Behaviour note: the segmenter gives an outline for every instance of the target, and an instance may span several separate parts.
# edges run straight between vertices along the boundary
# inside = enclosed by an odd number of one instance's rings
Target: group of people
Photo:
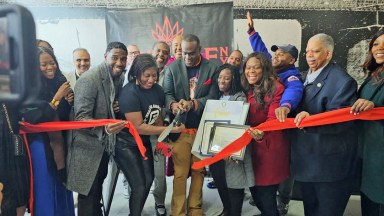
[[[249,39],[254,52],[248,55],[243,62],[243,53],[239,50],[233,51],[225,64],[218,66],[204,57],[201,52],[200,40],[196,35],[190,34],[175,37],[171,47],[162,40],[154,44],[152,54],[142,54],[136,45],[125,45],[119,42],[109,42],[104,57],[104,62],[90,69],[90,55],[86,49],[80,47],[72,52],[76,71],[66,74],[62,73],[51,45],[47,41],[37,40],[38,59],[42,85],[38,101],[20,109],[2,104],[1,111],[0,182],[3,186],[0,195],[1,215],[23,215],[28,204],[29,182],[28,160],[25,154],[15,154],[13,138],[19,127],[17,123],[19,119],[35,124],[41,122],[74,120],[79,121],[98,119],[120,119],[120,121],[103,126],[76,130],[27,134],[33,171],[33,210],[35,215],[75,215],[72,191],[77,192],[77,216],[103,215],[101,204],[103,182],[107,175],[109,160],[113,158],[129,185],[129,208],[131,216],[140,216],[153,183],[156,215],[183,215],[202,216],[203,188],[205,169],[191,169],[191,165],[200,159],[191,153],[198,126],[207,100],[245,101],[250,104],[247,123],[252,127],[274,119],[284,122],[287,117],[293,117],[298,128],[288,131],[265,132],[255,129],[249,131],[253,139],[246,149],[243,161],[233,160],[230,156],[209,166],[223,206],[222,216],[241,216],[245,188],[249,188],[253,201],[263,216],[286,215],[294,181],[300,183],[305,215],[317,215],[342,216],[356,181],[361,177],[361,204],[363,216],[384,216],[384,158],[384,137],[382,120],[374,121],[349,122],[313,127],[301,128],[300,123],[308,116],[351,106],[351,115],[382,106],[384,102],[384,92],[382,88],[384,81],[384,30],[377,32],[371,39],[367,58],[362,67],[368,77],[358,91],[355,80],[332,60],[335,45],[331,36],[321,33],[309,38],[305,52],[308,69],[302,76],[294,65],[300,53],[294,45],[275,45],[270,48],[274,55],[270,55],[259,33],[255,30],[251,16],[247,13]],[[169,214],[165,208],[166,180],[165,173],[166,161],[165,156],[155,150],[157,146],[157,136],[161,134],[177,113],[181,113],[181,123],[171,130],[167,144],[173,149],[171,158],[173,162],[173,193]],[[126,127],[128,121],[134,125],[147,151],[145,160],[137,145],[137,139]],[[187,180],[190,176],[191,182],[187,197]]]

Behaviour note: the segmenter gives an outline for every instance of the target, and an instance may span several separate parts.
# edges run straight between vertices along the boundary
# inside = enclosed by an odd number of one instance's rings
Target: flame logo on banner
[[[179,35],[183,35],[184,30],[183,28],[179,29],[179,25],[178,20],[172,27],[172,24],[170,22],[168,17],[166,16],[164,20],[163,26],[159,25],[160,24],[156,23],[156,30],[151,29],[152,37],[157,41],[164,41],[168,44],[170,45],[172,41],[175,37]]]

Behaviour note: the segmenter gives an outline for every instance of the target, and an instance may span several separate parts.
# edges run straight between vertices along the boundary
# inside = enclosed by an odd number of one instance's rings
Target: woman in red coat
[[[277,192],[279,183],[285,180],[289,175],[289,145],[282,131],[263,132],[259,130],[254,130],[249,133],[254,139],[251,144],[253,148],[252,160],[255,179],[255,186],[250,188],[251,193],[256,205],[261,212],[263,216],[277,216],[276,192]],[[250,103],[250,107],[248,119],[248,123],[253,127],[270,120],[276,119],[275,110],[279,106],[279,102],[284,91],[284,87],[277,79],[273,72],[271,62],[265,54],[256,52],[249,55],[244,63],[244,72],[242,76],[242,85],[247,96],[248,103]]]

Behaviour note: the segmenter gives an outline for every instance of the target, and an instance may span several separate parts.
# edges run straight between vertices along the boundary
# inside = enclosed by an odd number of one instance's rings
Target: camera
[[[25,7],[10,4],[0,6],[0,103],[5,103],[17,106],[23,104],[27,104],[33,102],[38,93],[40,85],[40,77],[38,72],[37,74],[37,51],[35,43],[36,39],[36,33],[34,20],[32,15]]]

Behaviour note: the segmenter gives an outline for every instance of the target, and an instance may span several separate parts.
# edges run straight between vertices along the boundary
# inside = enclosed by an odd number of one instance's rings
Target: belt
[[[197,133],[197,129],[193,128],[189,128],[187,129],[188,128],[185,129],[180,133],[193,135]]]

